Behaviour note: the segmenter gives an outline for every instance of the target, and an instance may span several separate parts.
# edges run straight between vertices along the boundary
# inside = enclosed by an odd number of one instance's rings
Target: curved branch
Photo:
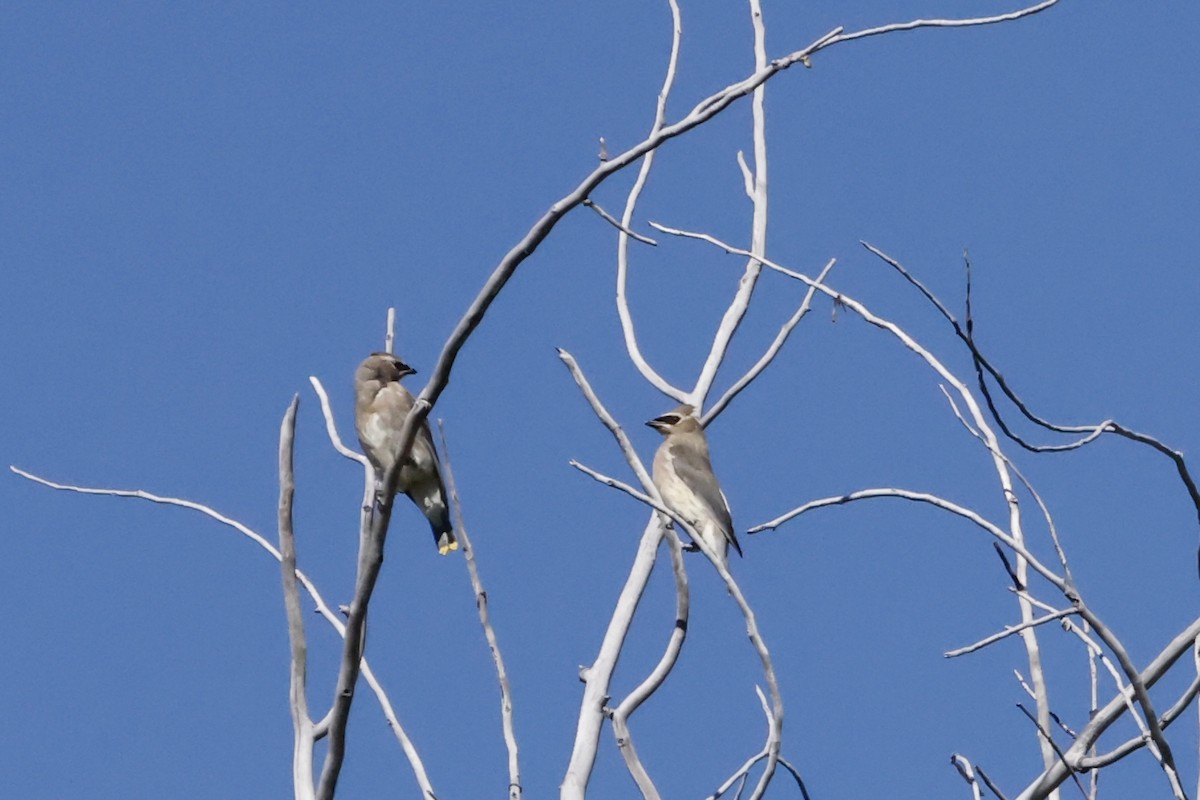
[[[344,444],[337,430],[336,424],[328,395],[320,380],[314,376],[310,376],[309,380],[311,385],[318,397],[326,425],[326,431],[335,450],[348,459],[353,460],[366,467],[369,463],[365,456]]]
[[[960,27],[992,24],[1017,19],[1041,12],[1056,4],[1059,0],[1047,0],[1021,10],[996,16],[954,20],[920,20],[883,26],[847,34],[839,27],[820,37],[805,47],[771,61],[763,68],[700,101],[687,115],[675,122],[660,128],[645,139],[598,166],[573,189],[552,205],[500,261],[446,342],[428,382],[419,395],[400,435],[401,452],[407,452],[419,424],[425,419],[447,385],[457,356],[469,337],[478,326],[492,303],[520,265],[530,256],[564,216],[587,199],[593,190],[610,177],[666,142],[701,125],[778,74],[799,63],[810,64],[812,55],[837,44],[891,32],[926,27]]]
[[[732,788],[735,784],[739,784],[739,798],[744,785],[748,779],[750,769],[760,761],[769,757],[769,748],[765,748],[757,754],[749,758],[710,795],[706,800],[717,800]],[[810,800],[810,796],[804,783],[797,769],[780,755],[778,761],[792,776],[796,783],[804,800]],[[756,686],[755,690],[762,709],[767,719],[769,728],[772,723],[772,713],[767,701],[760,688]]]
[[[627,291],[629,259],[629,236],[626,232],[630,230],[635,209],[653,166],[657,150],[650,150],[644,157],[633,185],[629,191],[619,227],[622,232],[618,237],[617,257],[616,305],[627,352],[632,362],[647,382],[669,397],[681,403],[687,399],[685,393],[671,384],[656,371],[646,360],[640,349],[631,312],[629,308]],[[675,80],[681,43],[681,14],[677,0],[668,0],[672,18],[672,38],[670,54],[663,84],[657,99],[654,119],[650,133],[652,137],[665,126],[667,101]]]
[[[968,348],[974,361],[977,381],[993,419],[1008,438],[1026,450],[1039,453],[1062,452],[1081,448],[1107,433],[1147,446],[1171,460],[1200,521],[1200,490],[1188,467],[1182,452],[1170,447],[1156,438],[1129,428],[1110,419],[1093,425],[1062,425],[1051,422],[1032,411],[1010,385],[1004,376],[982,353],[975,342],[970,300],[970,261],[967,261],[967,317],[965,328],[928,289],[895,259],[867,242],[861,242],[866,249],[891,266],[907,281],[920,291],[952,326],[956,335]],[[991,376],[1004,395],[1030,422],[1052,432],[1070,434],[1083,434],[1082,438],[1062,445],[1035,445],[1025,440],[1010,428],[997,406],[985,379],[985,373]]]
[[[157,495],[141,490],[126,490],[86,487],[55,483],[11,465],[10,471],[29,480],[57,490],[93,495],[136,498],[158,504],[185,508],[205,515],[245,536],[278,561],[282,561],[282,554],[265,538],[247,526],[218,512],[209,506],[184,499]],[[374,693],[392,730],[410,763],[423,797],[432,800],[436,797],[423,763],[411,740],[402,726],[388,697],[365,657],[361,661],[362,675]],[[314,603],[317,611],[343,639],[346,635],[346,627],[335,611],[329,607],[310,578],[300,570],[295,571],[296,578]],[[324,736],[319,727],[313,731],[316,738]]]
[[[670,553],[676,588],[676,606],[675,619],[666,648],[654,670],[611,713],[614,735],[629,772],[634,779],[646,800],[654,800],[660,796],[649,775],[637,754],[628,722],[629,718],[663,683],[674,668],[686,637],[690,605],[690,597],[681,544],[677,536],[665,536]]]
[[[1023,557],[1035,571],[1061,591],[1066,592],[1066,581],[1043,564],[1017,540],[1001,528],[972,510],[935,495],[896,488],[874,488],[861,490],[842,495],[813,500],[769,521],[750,528],[747,533],[752,534],[777,528],[784,523],[808,511],[863,500],[879,498],[896,498],[931,505],[966,519],[985,531]]]

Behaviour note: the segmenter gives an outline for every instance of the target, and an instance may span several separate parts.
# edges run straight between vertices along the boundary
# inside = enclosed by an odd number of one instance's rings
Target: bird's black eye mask
[[[677,424],[681,421],[681,417],[674,415],[667,415],[656,418],[653,422],[666,425],[673,425]]]

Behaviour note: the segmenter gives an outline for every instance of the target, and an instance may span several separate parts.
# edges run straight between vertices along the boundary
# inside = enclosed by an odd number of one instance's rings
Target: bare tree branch
[[[971,789],[973,800],[982,800],[982,794],[972,765],[969,760],[959,754],[951,754],[950,761],[962,778],[967,782]]]
[[[469,337],[482,321],[487,310],[516,270],[567,213],[587,199],[595,188],[613,175],[671,139],[687,132],[707,121],[778,74],[798,63],[809,64],[812,55],[833,45],[890,32],[925,27],[957,27],[983,25],[1012,20],[1038,13],[1054,5],[1058,0],[1048,0],[1033,6],[1003,15],[955,20],[915,20],[847,34],[839,27],[820,37],[805,47],[773,60],[744,79],[730,85],[699,102],[687,115],[673,123],[659,127],[643,140],[599,165],[574,188],[551,206],[516,245],[502,258],[446,342],[427,383],[418,396],[399,438],[401,453],[407,453],[418,426],[426,417],[448,384],[451,371],[459,353]]]
[[[631,361],[648,383],[678,402],[685,402],[685,393],[671,384],[654,369],[645,358],[641,351],[628,301],[629,236],[619,235],[617,247],[616,304],[627,352]],[[681,13],[677,0],[668,0],[672,18],[672,37],[670,53],[662,87],[658,96],[650,136],[656,135],[665,126],[667,102],[676,77],[682,33]],[[636,178],[627,196],[621,222],[621,230],[626,231],[630,229],[636,206],[654,163],[657,149],[648,151],[643,158]]]
[[[950,658],[956,657],[977,651],[1021,631],[1026,628],[1040,625],[1078,613],[1077,609],[1068,608],[1013,626],[1007,626],[1004,630],[987,637],[971,645],[945,652],[943,657]]]
[[[630,773],[647,799],[658,797],[657,790],[637,755],[628,723],[629,718],[663,683],[674,668],[686,637],[690,608],[690,597],[681,544],[676,536],[665,536],[665,540],[671,556],[676,592],[676,607],[674,623],[664,652],[654,669],[612,712],[613,730],[620,750]]]
[[[1096,712],[1085,727],[1080,731],[1077,739],[1065,753],[1066,764],[1057,761],[1031,782],[1019,796],[1017,800],[1034,800],[1046,797],[1067,778],[1071,770],[1081,768],[1082,760],[1101,735],[1128,710],[1126,693],[1120,692]],[[1174,637],[1140,674],[1140,681],[1147,689],[1152,688],[1186,651],[1190,651],[1200,631],[1200,618]]]
[[[367,458],[362,454],[344,444],[337,430],[336,424],[328,395],[319,379],[310,375],[309,380],[311,385],[318,397],[326,424],[326,429],[332,445],[336,451],[347,458],[355,461],[365,467],[369,465]]]
[[[739,587],[720,557],[703,538],[698,535],[682,520],[678,520],[688,532],[699,549],[707,556],[723,579],[730,594],[738,605],[746,622],[748,638],[760,658],[772,700],[772,725],[766,748],[772,765],[777,761],[781,738],[783,707],[771,658],[757,625],[755,616]],[[584,707],[581,711],[575,749],[562,792],[564,798],[582,797],[595,755],[594,737],[598,737],[600,720],[590,721],[595,712],[588,696],[593,689],[591,671],[587,671]],[[631,467],[637,473],[647,495],[662,503],[658,491],[623,431],[603,406],[572,356],[560,348],[558,353],[597,415],[618,441]],[[625,587],[640,597],[653,565],[652,560],[644,574],[635,567]],[[608,670],[603,676],[605,693],[622,641],[615,641],[612,663],[604,662]],[[756,794],[770,782],[760,779]],[[630,622],[624,621],[620,629],[622,638]],[[608,631],[613,632],[617,621],[615,614]],[[631,586],[636,574],[640,583]],[[631,615],[636,608],[635,604],[628,608]],[[639,550],[639,556],[646,550],[644,545]],[[585,728],[585,717],[591,723]],[[606,633],[605,644],[610,642]],[[648,534],[643,536],[644,544]]]
[[[1045,2],[1009,13],[985,17],[957,19],[920,19],[905,23],[890,24],[839,36],[830,44],[859,39],[877,35],[926,27],[962,27],[986,25],[1012,21],[1041,12],[1056,4],[1058,0],[1047,0]]]
[[[656,561],[659,542],[665,534],[673,537],[656,513],[648,522],[641,537],[634,563],[620,594],[597,656],[590,667],[582,668],[580,675],[585,684],[571,758],[560,791],[563,800],[583,800],[595,760],[613,673],[638,606]],[[625,433],[601,403],[572,356],[560,348],[559,355],[601,422],[610,430],[640,481],[662,506],[650,477]]]
[[[1041,512],[1054,548],[1063,569],[1063,575],[1069,587],[1074,587],[1074,581],[1064,549],[1058,536],[1056,525],[1047,505],[1040,494],[1011,459],[1001,451],[993,453],[1008,464],[1009,469],[1018,479],[1033,499]],[[941,389],[956,417],[971,435],[988,448],[988,443],[985,437],[966,420],[956,402],[943,385]]]
[[[770,521],[752,527],[747,531],[752,535],[765,530],[775,529],[784,523],[804,513],[820,508],[844,504],[856,501],[879,498],[895,498],[928,504],[967,519],[1025,558],[1033,569],[1062,592],[1066,587],[1064,579],[1042,563],[1009,533],[972,510],[935,495],[896,488],[875,488],[860,490],[843,495],[812,500]]]
[[[705,427],[722,412],[729,403],[741,393],[774,359],[798,323],[810,311],[812,299],[817,291],[815,287],[809,287],[799,308],[780,329],[772,343],[756,363],[723,394],[703,415],[700,423]],[[822,283],[835,264],[837,259],[830,259],[817,277],[817,283]]]
[[[307,648],[296,575],[296,551],[293,527],[293,501],[295,487],[293,465],[295,426],[299,397],[295,395],[286,412],[281,425],[279,451],[280,496],[278,507],[278,519],[283,587],[291,652],[290,685],[289,696],[294,732],[293,765],[293,784],[296,800],[310,800],[314,797],[313,774],[313,725],[308,710],[306,691]]]
[[[624,225],[591,199],[585,199],[582,204],[596,212],[599,216],[622,233],[631,238],[642,243],[653,246],[657,246],[657,242],[650,238],[637,233]],[[648,158],[653,154],[648,154]]]
[[[768,267],[816,288],[852,310],[868,323],[890,333],[906,347],[921,358],[955,390],[969,411],[974,424],[983,436],[1009,512],[1009,528],[1013,540],[1024,548],[1022,515],[1006,460],[1000,456],[999,441],[968,387],[942,364],[933,354],[897,325],[873,313],[863,304],[805,276],[766,259],[763,255],[729,245],[710,235],[679,230],[652,223],[653,227],[666,233],[706,241],[732,254],[756,258]],[[1041,660],[1040,648],[1034,628],[1025,628],[1019,633],[1030,665],[1031,678],[1037,691],[1038,718],[1043,727],[1048,728],[1051,724],[1049,695]],[[1023,623],[1033,619],[1032,608],[1023,594],[1017,597]],[[1055,754],[1047,744],[1042,746],[1043,764],[1049,766],[1055,761]],[[1024,584],[1026,564],[1022,554],[1016,565],[1018,580]],[[1074,602],[1076,595],[1072,590],[1069,595]]]
[[[1110,419],[1091,425],[1064,425],[1053,423],[1033,412],[1012,388],[1002,373],[986,357],[975,343],[970,298],[970,262],[967,258],[967,317],[965,328],[928,289],[895,259],[869,243],[862,242],[863,246],[894,269],[925,296],[951,325],[958,337],[970,350],[975,365],[977,381],[993,419],[1007,437],[1026,450],[1042,453],[1069,451],[1083,447],[1107,432],[1146,446],[1171,460],[1197,514],[1200,519],[1200,492],[1181,451],[1170,447],[1154,437],[1133,430]],[[1043,428],[1058,433],[1083,434],[1082,438],[1062,445],[1036,445],[1029,442],[1012,430],[1000,412],[988,387],[985,374],[991,376],[1001,391],[1026,419]]]
[[[441,466],[454,512],[455,534],[461,545],[475,597],[480,620],[495,666],[500,689],[502,726],[508,757],[509,782],[508,793],[509,800],[521,800],[523,790],[521,780],[518,745],[515,734],[512,695],[508,674],[495,630],[490,618],[488,595],[480,578],[473,547],[462,514],[461,502],[453,472],[443,420],[439,419],[438,426],[441,442]]]
[[[1048,744],[1054,751],[1059,758],[1061,763],[1065,763],[1065,757],[1062,751],[1052,737],[1050,731],[1046,729],[1039,723],[1038,718],[1027,710],[1023,704],[1018,703],[1017,707],[1033,724],[1039,735],[1040,739]],[[1087,795],[1086,790],[1076,774],[1073,771],[1071,776],[1075,784],[1085,799]]]
[[[11,471],[29,480],[56,490],[92,495],[135,498],[158,504],[179,507],[198,512],[233,529],[255,543],[277,561],[282,561],[282,553],[264,537],[247,526],[218,512],[209,506],[185,499],[157,495],[141,490],[124,490],[87,487],[56,483],[13,466],[9,466]],[[409,760],[425,800],[437,800],[420,757],[400,722],[390,701],[367,661],[364,657],[362,661],[362,675],[374,692],[389,725]],[[325,601],[310,578],[300,570],[296,570],[296,578],[314,603],[317,611],[342,638],[346,636],[345,623]],[[319,724],[314,729],[314,736],[318,738],[324,735]]]
[[[710,795],[706,800],[717,800],[729,791],[734,785],[738,783],[738,798],[742,794],[743,788],[749,777],[749,771],[759,762],[769,757],[769,748],[765,748],[749,758]],[[810,800],[810,796],[804,783],[797,769],[784,758],[780,756],[778,760],[779,764],[784,766],[794,779],[804,800]],[[755,691],[760,702],[760,706],[768,723],[768,728],[772,727],[772,712],[767,700],[760,687],[756,686]]]
[[[384,474],[379,497],[360,536],[359,568],[356,576],[355,589],[346,619],[343,652],[328,721],[328,744],[317,792],[317,800],[333,800],[345,753],[345,734],[365,645],[367,611],[383,561],[383,554],[403,456]],[[374,474],[369,464],[366,473]]]
[[[639,542],[633,565],[619,596],[596,658],[590,666],[581,668],[580,677],[585,684],[571,757],[560,791],[563,800],[581,800],[585,797],[587,784],[594,764],[612,676],[630,626],[653,568],[659,543],[665,531],[656,514],[647,523]]]
[[[724,361],[729,346],[748,310],[762,267],[760,262],[752,256],[747,259],[738,288],[722,319],[690,397],[693,405],[698,409],[704,408],[718,370]],[[765,253],[768,217],[768,166],[765,121],[765,85],[761,84],[754,89],[752,100],[752,126],[754,150],[754,167],[750,172],[752,192],[751,253]],[[753,49],[756,71],[767,68],[765,28],[760,0],[749,0],[753,35]],[[776,759],[772,756],[768,761],[763,777],[752,796],[752,800],[759,800],[774,771]],[[743,158],[743,176],[747,169]]]
[[[612,477],[599,472],[576,460],[572,459],[568,463],[573,467],[593,478],[598,482],[626,493],[635,499],[649,506],[654,510],[668,518],[682,527],[687,525],[686,521],[679,517],[660,500],[651,497],[628,484]]]

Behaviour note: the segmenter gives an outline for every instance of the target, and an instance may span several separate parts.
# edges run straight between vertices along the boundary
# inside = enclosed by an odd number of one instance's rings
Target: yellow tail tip
[[[457,550],[459,547],[457,541],[451,541],[448,543],[439,545],[438,550],[440,555],[446,555],[453,551]]]

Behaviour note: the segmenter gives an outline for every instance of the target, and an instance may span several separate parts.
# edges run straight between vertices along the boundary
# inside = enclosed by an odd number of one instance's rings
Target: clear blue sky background
[[[330,449],[308,375],[321,377],[332,394],[343,436],[353,442],[350,379],[358,360],[381,345],[386,307],[399,306],[398,351],[424,374],[490,270],[539,215],[595,166],[598,136],[619,152],[648,130],[670,39],[666,3],[614,2],[561,4],[4,4],[0,21],[0,456],[50,479],[191,497],[274,536],[278,421],[293,393],[300,393],[297,525],[301,563],[335,604],[350,597],[361,472]],[[1040,411],[1065,423],[1117,418],[1190,453],[1198,446],[1195,309],[1200,302],[1196,44],[1200,9],[1192,3],[1063,3],[1041,16],[1004,26],[897,34],[836,47],[768,85],[772,256],[810,273],[837,256],[831,283],[906,326],[965,377],[970,363],[929,307],[857,243],[864,238],[899,258],[959,310],[964,246],[975,260],[979,341]],[[264,798],[290,795],[287,643],[277,565],[246,540],[196,514],[134,501],[58,494],[8,474],[0,480],[0,716],[0,787],[18,798]],[[434,416],[444,418],[496,625],[512,672],[527,798],[554,796],[568,758],[581,689],[576,670],[593,659],[647,512],[570,469],[570,457],[627,479],[625,464],[554,356],[556,346],[572,350],[647,459],[658,439],[640,423],[671,406],[628,365],[613,308],[614,231],[584,208],[572,214],[518,273],[465,350]],[[947,757],[962,751],[1014,794],[1036,771],[1040,756],[1011,669],[1027,670],[1015,641],[958,661],[941,656],[1017,619],[1005,576],[982,533],[928,509],[886,501],[820,512],[744,542],[747,557],[734,563],[775,656],[787,705],[785,748],[817,798],[968,796]],[[885,335],[820,301],[771,370],[709,430],[717,468],[741,530],[811,499],[878,485],[937,492],[1002,521],[1004,504],[986,455],[952,417],[929,370]],[[374,609],[369,653],[444,798],[501,796],[507,783],[494,677],[462,560],[436,556],[419,514],[398,513]],[[1144,665],[1196,612],[1196,519],[1168,461],[1123,443],[1104,440],[1083,453],[1036,457],[1009,449],[1052,506],[1082,590]],[[633,719],[639,748],[666,797],[701,797],[762,744],[765,725],[752,687],[763,679],[735,608],[700,557],[692,557],[692,633],[672,681]],[[668,378],[690,386],[742,264],[695,242],[635,248],[631,293],[645,352]],[[751,146],[747,102],[664,150],[639,216],[746,243],[750,221],[734,154]],[[738,4],[684,3],[684,47],[671,118],[751,70],[749,13]],[[770,55],[796,50],[837,25],[859,28],[924,16],[996,13],[1016,2],[766,3]],[[415,796],[415,783],[371,696],[355,704],[341,797]],[[717,387],[723,390],[754,359],[803,294],[797,285],[768,274]],[[623,694],[655,663],[669,630],[674,598],[668,573],[656,575],[614,686]],[[1045,629],[1055,710],[1073,727],[1086,723],[1086,660],[1073,639]],[[311,616],[311,701],[319,716],[332,696],[338,640]],[[1111,797],[1168,796],[1160,769],[1140,753],[1105,778]],[[630,797],[634,790],[606,731],[593,796]],[[1171,731],[1188,785],[1196,785],[1195,717]],[[593,197],[617,214],[631,171],[605,184]],[[1172,704],[1188,674],[1155,690],[1160,708]],[[1049,556],[1042,526],[1029,519],[1038,552]],[[800,796],[781,779],[772,797]]]

